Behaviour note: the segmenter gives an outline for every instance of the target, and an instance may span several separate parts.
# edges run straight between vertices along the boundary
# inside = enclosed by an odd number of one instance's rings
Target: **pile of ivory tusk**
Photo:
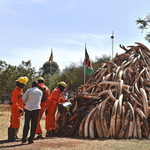
[[[80,137],[91,138],[91,139],[98,138],[100,139],[105,138],[111,138],[126,139],[130,138],[141,139],[143,138],[148,139],[150,138],[149,131],[149,127],[150,123],[148,122],[150,110],[150,74],[150,51],[147,47],[140,43],[136,42],[137,46],[127,46],[127,48],[121,45],[119,46],[126,52],[119,55],[118,54],[109,62],[105,62],[93,75],[87,82],[84,86],[79,87],[76,92],[76,96],[72,97],[70,100],[72,103],[77,105],[76,111],[72,116],[77,115],[73,118],[81,118],[76,134]],[[70,128],[74,126],[73,122],[70,126],[69,121],[66,121],[66,127],[68,123]]]

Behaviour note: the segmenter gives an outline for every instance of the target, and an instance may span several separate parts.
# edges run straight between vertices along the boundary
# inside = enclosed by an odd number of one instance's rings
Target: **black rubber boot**
[[[11,128],[10,126],[9,133],[10,137],[9,135],[9,140],[10,142],[14,142],[16,140],[15,135],[15,128]]]
[[[51,137],[52,135],[52,131],[47,131],[46,136],[47,137]]]
[[[46,137],[49,137],[49,131],[46,132]]]
[[[8,142],[10,142],[10,126],[8,129]]]
[[[37,137],[36,136],[37,139],[42,138],[42,133],[39,133]]]
[[[52,137],[55,137],[57,135],[55,131],[56,130],[52,130]]]

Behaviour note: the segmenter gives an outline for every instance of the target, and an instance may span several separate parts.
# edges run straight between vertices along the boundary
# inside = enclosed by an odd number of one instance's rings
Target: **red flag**
[[[85,62],[84,60],[86,72],[89,76],[90,75],[92,74],[94,70],[93,69],[92,64],[90,60],[89,55],[88,55],[86,47],[85,48]]]

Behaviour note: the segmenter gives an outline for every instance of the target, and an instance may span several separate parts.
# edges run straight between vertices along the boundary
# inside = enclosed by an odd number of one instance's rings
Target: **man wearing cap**
[[[49,114],[49,119],[48,117],[49,121],[49,125],[48,134],[50,136],[55,136],[55,128],[56,130],[55,121],[55,116],[56,110],[58,106],[59,105],[60,105],[65,102],[66,102],[66,99],[63,98],[61,94],[67,86],[68,85],[64,82],[61,82],[57,85],[59,86],[55,88],[52,92],[49,99],[49,110],[48,108]]]
[[[25,86],[28,81],[28,79],[25,75],[24,77],[21,77],[16,80],[16,87],[12,93],[11,98],[11,108],[10,106],[11,112],[11,120],[10,127],[8,129],[8,141],[11,142],[16,141],[20,141],[20,139],[18,139],[17,135],[20,123],[20,116],[23,115],[23,99],[22,101],[23,90],[24,84]]]
[[[39,114],[38,122],[36,130],[36,134],[37,134],[39,135],[35,138],[42,138],[42,130],[40,125],[40,121],[45,110],[45,113],[46,117],[44,118],[47,118],[48,112],[49,114],[48,110],[49,104],[48,98],[49,99],[50,92],[48,88],[46,87],[44,78],[42,77],[40,77],[37,79],[38,83],[38,87],[43,93],[43,94],[40,106],[41,106],[41,108]],[[48,122],[46,121],[47,119],[45,119],[45,128],[47,131]]]

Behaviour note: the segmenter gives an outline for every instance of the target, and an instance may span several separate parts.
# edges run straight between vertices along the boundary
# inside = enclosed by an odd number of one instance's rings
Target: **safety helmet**
[[[43,77],[39,77],[37,80],[37,81],[42,80],[44,83],[45,81]]]
[[[28,81],[28,77],[24,76],[22,77],[20,77],[15,81],[23,84],[26,84]]]
[[[101,63],[101,66],[105,65],[103,64],[105,63]]]
[[[62,81],[62,82],[59,83],[59,85],[62,85],[65,89],[67,85],[66,83]]]

